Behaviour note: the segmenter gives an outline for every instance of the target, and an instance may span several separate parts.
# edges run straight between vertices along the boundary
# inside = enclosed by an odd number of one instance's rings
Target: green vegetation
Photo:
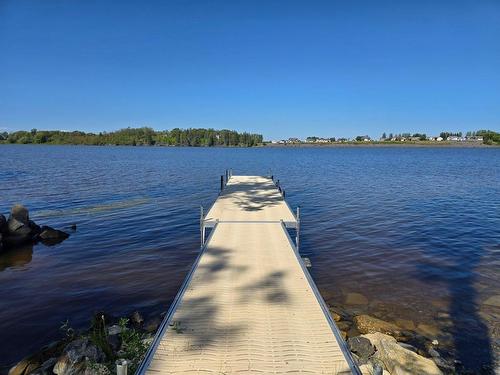
[[[482,136],[483,138],[483,142],[484,144],[493,145],[493,144],[500,145],[500,133],[489,130],[480,130],[476,132],[476,136]]]
[[[21,144],[58,144],[81,145],[129,145],[133,146],[140,145],[185,146],[234,146],[249,147],[263,144],[263,135],[244,132],[240,133],[232,130],[196,129],[182,129],[176,128],[171,130],[157,131],[147,127],[140,128],[127,128],[112,132],[88,133],[77,131],[70,132],[62,131],[43,131],[35,129],[28,131],[5,132],[0,134],[0,143]]]

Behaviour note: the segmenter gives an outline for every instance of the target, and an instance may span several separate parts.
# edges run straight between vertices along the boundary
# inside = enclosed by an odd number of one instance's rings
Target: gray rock
[[[69,237],[69,234],[59,230],[57,230],[48,226],[42,226],[41,231],[39,238],[42,240],[63,240]]]
[[[40,371],[43,375],[53,374],[53,370],[52,372],[54,366],[57,362],[57,358],[50,358],[44,362],[41,366]]]
[[[81,374],[85,372],[87,360],[93,363],[102,363],[105,359],[105,355],[100,348],[91,343],[89,339],[85,338],[81,338],[71,342],[65,347],[63,355],[59,357],[57,362],[54,367],[53,372],[59,375],[72,375]]]
[[[375,353],[375,348],[367,338],[361,337],[356,337],[348,338],[347,343],[350,351],[354,353],[359,357],[363,359],[367,359]]]
[[[29,220],[29,213],[27,208],[22,205],[18,204],[19,205],[14,205],[11,210],[10,217],[9,219],[12,218],[26,225],[28,224]]]
[[[379,360],[389,372],[390,374],[395,375],[424,374],[429,375],[441,375],[442,373],[438,367],[432,360],[419,355],[400,346],[393,337],[380,333],[375,333],[362,336],[366,338],[376,347],[376,352],[373,356],[373,358]]]
[[[122,327],[119,327],[121,326],[114,324],[116,325],[109,326],[107,329],[108,336],[109,335],[117,335],[121,333],[122,333]]]

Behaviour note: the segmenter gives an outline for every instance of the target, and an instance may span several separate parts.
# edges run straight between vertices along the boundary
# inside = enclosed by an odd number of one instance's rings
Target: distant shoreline
[[[312,143],[278,144],[266,144],[262,147],[283,148],[337,148],[389,148],[398,147],[402,148],[405,147],[428,148],[495,148],[500,146],[498,145],[488,145],[481,142],[474,143],[444,142],[422,143],[412,143],[408,142],[394,143],[381,143],[361,142],[357,143],[351,142],[353,143]]]
[[[0,147],[4,145],[27,146],[45,147],[46,146],[70,146],[75,147],[79,146],[86,147],[125,147],[148,148],[225,148],[236,149],[240,148],[244,149],[249,148],[406,148],[495,148],[499,148],[500,144],[494,144],[490,145],[478,142],[476,143],[443,142],[425,143],[413,143],[409,142],[393,143],[352,142],[348,143],[301,143],[279,144],[266,143],[261,145],[246,146],[226,145],[228,146],[220,145],[209,146],[201,145],[197,146],[175,145],[165,145],[161,144],[151,145],[119,145],[109,144],[103,145],[81,144],[70,144],[42,143],[44,144],[30,143],[26,144],[20,143],[12,143],[0,142]]]

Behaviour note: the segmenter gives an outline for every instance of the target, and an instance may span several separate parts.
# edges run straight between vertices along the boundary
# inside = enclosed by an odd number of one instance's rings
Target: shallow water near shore
[[[13,203],[22,203],[30,209],[31,217],[36,222],[68,231],[71,238],[51,248],[40,244],[0,254],[0,367],[3,371],[17,361],[60,336],[58,330],[62,322],[68,320],[76,328],[85,328],[93,311],[103,310],[118,317],[136,310],[152,316],[167,310],[199,249],[199,204],[208,207],[217,196],[220,178],[226,168],[233,168],[235,174],[271,174],[280,179],[291,207],[301,206],[301,253],[312,261],[311,272],[325,300],[332,305],[339,305],[357,314],[370,314],[437,340],[471,371],[493,366],[500,347],[500,148],[254,148],[250,149],[196,148],[37,146],[1,145],[0,150],[0,212],[7,215]],[[74,233],[69,228],[73,222],[78,226]]]

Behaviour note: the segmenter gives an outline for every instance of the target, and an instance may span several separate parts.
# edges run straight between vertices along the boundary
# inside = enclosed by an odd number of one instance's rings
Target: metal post
[[[204,245],[205,239],[205,235],[204,216],[204,210],[202,205],[200,205],[200,247],[202,248]]]
[[[224,187],[224,177],[223,175],[219,176],[221,177],[220,180],[220,187],[221,193]]]
[[[275,176],[271,175],[271,180],[274,181],[274,177]]]
[[[284,188],[282,191],[283,199],[287,198],[286,197]]]
[[[296,245],[297,251],[299,251],[300,241],[300,207],[299,205],[296,209],[296,219],[297,223],[296,230]]]
[[[276,183],[276,186],[280,187],[280,180],[278,179]]]
[[[123,359],[119,359],[115,362],[116,364],[117,375],[127,375],[128,365],[128,364],[127,360]]]

